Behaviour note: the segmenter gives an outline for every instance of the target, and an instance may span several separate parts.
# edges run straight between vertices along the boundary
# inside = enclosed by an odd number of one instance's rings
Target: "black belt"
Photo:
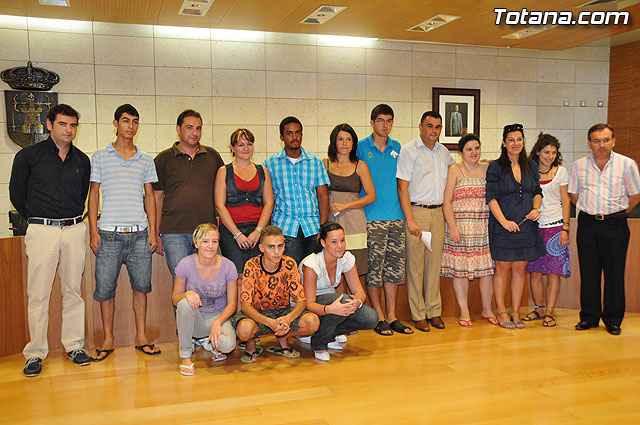
[[[29,218],[28,221],[29,224],[38,224],[54,226],[63,227],[74,225],[82,222],[83,220],[81,215],[73,218],[54,219],[42,218]]]
[[[434,209],[442,207],[442,204],[434,205],[425,205],[412,202],[411,201],[411,205],[428,209]]]
[[[615,213],[607,214],[606,215],[598,214],[592,215],[582,211],[579,213],[583,214],[588,217],[594,219],[598,221],[602,221],[607,219],[622,218],[626,218],[627,216],[626,210],[622,210]]]

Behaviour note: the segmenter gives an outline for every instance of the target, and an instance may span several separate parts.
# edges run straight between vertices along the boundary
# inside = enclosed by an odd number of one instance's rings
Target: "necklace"
[[[544,172],[538,168],[539,173],[542,174],[547,174],[551,171],[553,167],[550,168],[550,169],[545,172]]]

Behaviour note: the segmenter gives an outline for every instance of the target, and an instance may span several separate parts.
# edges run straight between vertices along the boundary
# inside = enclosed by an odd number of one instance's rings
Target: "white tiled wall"
[[[404,144],[417,136],[420,115],[431,107],[433,86],[481,89],[481,135],[484,157],[495,158],[500,147],[501,127],[508,123],[523,122],[530,149],[539,131],[549,131],[560,139],[567,164],[586,153],[586,128],[607,118],[609,48],[581,47],[559,52],[475,47],[322,36],[54,20],[0,16],[0,70],[24,65],[27,60],[58,73],[62,81],[52,89],[59,93],[59,101],[71,104],[82,114],[76,144],[90,155],[114,139],[113,112],[121,103],[131,103],[139,110],[141,123],[136,142],[144,151],[155,154],[175,141],[175,118],[186,107],[201,111],[204,123],[202,142],[219,150],[225,160],[229,160],[228,137],[239,126],[249,127],[257,137],[255,160],[259,162],[282,148],[278,132],[279,120],[288,115],[298,116],[304,124],[304,147],[313,153],[325,158],[330,130],[340,122],[350,122],[361,138],[370,134],[369,113],[376,104],[386,102],[394,108],[395,118],[392,136]],[[19,150],[4,130],[0,142],[0,237],[8,236],[8,185],[13,155]],[[0,124],[4,128],[6,119],[3,100],[0,104]],[[595,107],[598,100],[605,101],[605,108]],[[581,100],[587,101],[587,107],[578,107]],[[570,107],[561,105],[568,98]],[[10,88],[0,81],[2,90]]]

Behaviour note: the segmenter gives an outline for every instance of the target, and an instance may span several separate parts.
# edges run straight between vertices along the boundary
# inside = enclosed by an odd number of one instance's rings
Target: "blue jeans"
[[[311,336],[311,346],[314,351],[327,350],[327,344],[335,339],[336,336],[350,333],[359,330],[366,330],[373,329],[377,324],[379,320],[378,315],[375,310],[366,304],[364,304],[349,316],[342,316],[331,314],[319,316],[320,322],[319,329]],[[316,303],[323,305],[330,305],[340,296],[344,295],[342,302],[351,299],[351,295],[338,293],[329,293],[316,296]]]
[[[172,277],[172,282],[175,283],[175,268],[182,259],[187,256],[195,253],[195,248],[192,241],[192,233],[166,233],[161,235],[162,241],[164,247],[165,257],[168,267]]]
[[[172,294],[175,283],[175,269],[180,261],[184,258],[195,253],[195,248],[193,244],[193,238],[192,233],[166,233],[161,235],[165,256],[166,262],[172,277]],[[176,306],[172,305],[174,313],[174,318],[176,315]]]
[[[118,277],[122,264],[126,264],[132,290],[146,294],[151,291],[152,255],[148,239],[148,229],[140,231],[128,233],[98,230],[100,241],[96,254],[95,276],[96,280],[96,286],[93,298],[98,301],[106,301],[115,297]]]

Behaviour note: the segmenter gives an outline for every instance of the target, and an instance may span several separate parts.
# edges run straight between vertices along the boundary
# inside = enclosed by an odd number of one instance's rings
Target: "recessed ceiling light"
[[[192,0],[184,0],[180,8],[179,15],[194,16],[198,16],[202,17],[206,15],[214,0],[200,0],[196,1]]]
[[[545,25],[531,26],[512,33],[501,37],[503,38],[512,39],[522,39],[542,32],[551,29],[557,25],[548,24],[550,25]]]
[[[39,4],[43,5],[58,6],[62,6],[69,7],[70,5],[70,0],[38,0]]]
[[[428,32],[451,22],[460,18],[459,16],[451,15],[437,15],[427,20],[422,22],[415,26],[408,29],[407,31],[420,32]]]
[[[342,6],[332,6],[322,5],[309,15],[299,22],[305,24],[323,24],[325,23],[347,8],[348,7]]]

